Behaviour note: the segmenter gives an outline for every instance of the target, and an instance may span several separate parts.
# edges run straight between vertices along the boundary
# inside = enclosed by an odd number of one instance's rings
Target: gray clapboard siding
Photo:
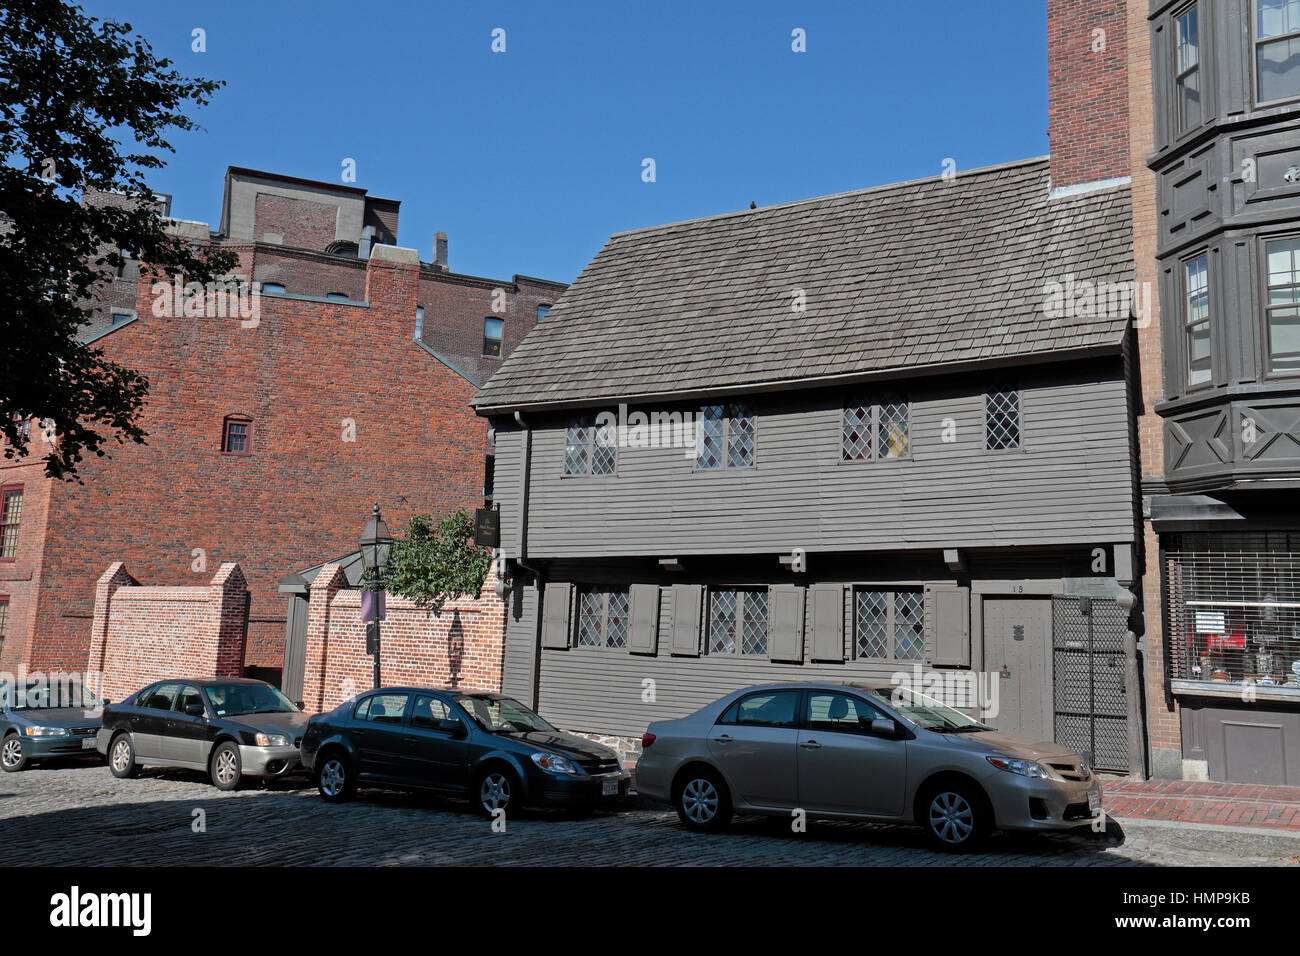
[[[502,691],[529,705],[533,702],[534,679],[534,669],[537,657],[536,633],[538,593],[535,587],[516,588],[508,613],[502,668]]]
[[[1131,541],[1135,533],[1124,382],[1117,366],[1113,375],[1027,383],[1022,388],[1022,449],[997,452],[985,450],[983,391],[904,391],[911,402],[912,459],[897,461],[841,462],[841,405],[838,396],[773,396],[757,401],[756,463],[753,468],[699,472],[681,448],[619,449],[615,476],[564,477],[562,467],[565,435],[563,419],[538,417],[534,427],[528,550],[532,557],[780,552],[801,546],[811,551],[994,546]],[[520,431],[504,428],[498,430],[497,456],[506,553],[516,553]],[[956,422],[956,441],[940,441],[947,418]]]

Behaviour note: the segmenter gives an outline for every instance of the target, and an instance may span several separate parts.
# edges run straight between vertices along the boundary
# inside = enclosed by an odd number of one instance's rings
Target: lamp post
[[[366,523],[360,543],[360,548],[364,567],[369,573],[369,580],[366,587],[371,593],[370,609],[373,616],[374,637],[371,649],[374,660],[374,684],[376,688],[381,686],[380,630],[379,613],[380,601],[383,590],[383,572],[391,553],[393,540],[381,515],[379,504],[376,503]]]

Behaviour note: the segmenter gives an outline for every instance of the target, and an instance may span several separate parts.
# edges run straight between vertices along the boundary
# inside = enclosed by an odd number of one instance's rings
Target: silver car
[[[979,843],[992,829],[1041,831],[1070,830],[1100,819],[1100,783],[1081,757],[1056,743],[1031,741],[1001,733],[925,695],[883,683],[796,683],[755,686],[736,691],[683,719],[651,723],[643,739],[643,752],[636,766],[636,788],[642,795],[674,804],[683,823],[694,830],[715,831],[725,827],[734,811],[755,814],[883,821],[915,821],[943,849],[966,849]]]

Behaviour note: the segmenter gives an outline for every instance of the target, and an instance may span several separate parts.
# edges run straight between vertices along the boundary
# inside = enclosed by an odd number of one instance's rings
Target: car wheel
[[[327,754],[321,762],[316,775],[318,789],[323,799],[329,802],[341,802],[351,799],[356,789],[356,780],[345,754],[336,751]]]
[[[113,738],[108,751],[108,762],[111,773],[116,777],[125,779],[137,776],[140,766],[136,763],[132,741],[128,734],[123,733]]]
[[[210,761],[210,776],[215,786],[222,790],[229,791],[234,790],[239,784],[241,777],[241,760],[238,746],[233,741],[224,741],[215,748]]]
[[[15,733],[5,737],[0,745],[0,766],[6,772],[19,772],[26,768],[28,760],[22,744],[21,737]]]
[[[718,775],[710,771],[701,769],[684,775],[675,792],[674,802],[680,821],[690,829],[702,832],[716,832],[725,828],[729,822],[732,814],[731,802],[726,786]]]
[[[952,783],[933,787],[922,802],[922,825],[932,843],[940,849],[953,852],[969,850],[983,843],[991,829],[991,815],[982,792],[972,785],[963,783]]]
[[[477,775],[472,792],[472,797],[476,810],[484,816],[493,817],[497,810],[508,811],[519,804],[520,786],[514,772],[502,767],[490,767]]]

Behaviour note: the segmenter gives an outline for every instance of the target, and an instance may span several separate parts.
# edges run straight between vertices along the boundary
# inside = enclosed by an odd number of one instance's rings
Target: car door
[[[420,785],[455,791],[468,790],[468,755],[469,749],[467,727],[446,701],[436,695],[418,694],[414,697],[408,722],[408,734],[404,740],[410,745],[409,756],[400,762],[403,771],[411,781]]]
[[[165,744],[169,730],[168,725],[173,715],[173,709],[180,692],[180,683],[165,683],[156,685],[149,691],[142,693],[137,711],[131,715],[132,740],[137,758],[159,761],[169,759]]]
[[[175,703],[173,712],[170,716],[162,747],[165,757],[190,764],[206,765],[209,724],[207,718],[207,707],[200,689],[196,685],[186,684],[181,687]],[[186,706],[196,703],[204,707],[205,717],[192,716],[186,713]]]
[[[876,736],[871,733],[871,720],[893,720],[882,710],[855,694],[838,691],[809,690],[799,735],[797,763],[799,806],[809,811],[897,816],[903,814],[906,779],[907,741],[901,737]]]
[[[747,694],[727,708],[711,730],[708,739],[709,752],[726,778],[734,799],[755,807],[789,809],[797,806],[797,746],[799,732],[797,722],[802,692],[797,690],[769,690]]]
[[[404,719],[410,701],[407,693],[378,693],[362,700],[355,712],[355,722],[351,732],[357,750],[359,773],[371,778],[403,783],[403,775],[409,773],[404,767],[412,745],[405,741],[410,736]]]

